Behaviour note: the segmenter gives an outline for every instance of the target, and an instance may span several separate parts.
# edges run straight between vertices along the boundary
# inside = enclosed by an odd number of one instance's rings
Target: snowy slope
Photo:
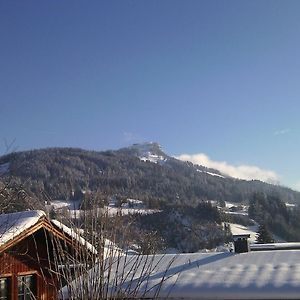
[[[141,161],[147,161],[158,164],[163,164],[167,159],[167,158],[164,154],[161,147],[158,143],[150,142],[149,143],[135,144],[133,146],[129,147],[136,152]]]
[[[118,214],[125,215],[135,214],[139,214],[144,215],[151,214],[159,212],[160,211],[156,209],[152,209],[134,208],[128,208],[120,207],[122,208],[105,206],[104,208],[107,212],[109,216],[114,216]]]
[[[251,243],[255,243],[256,241],[257,232],[258,228],[258,225],[249,226],[247,227],[239,224],[229,223],[230,224],[230,228],[233,235],[250,234],[250,237],[249,242]]]
[[[147,153],[143,153],[140,157],[139,155],[140,160],[144,161],[148,161],[154,163],[162,163],[166,161],[167,159],[162,156],[156,155],[157,154],[153,154],[150,152],[145,152]]]
[[[218,177],[223,178],[225,178],[225,176],[215,173],[210,172],[197,169],[197,172],[205,173],[209,175]]]

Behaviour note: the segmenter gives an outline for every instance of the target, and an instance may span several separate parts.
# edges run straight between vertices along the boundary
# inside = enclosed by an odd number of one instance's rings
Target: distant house
[[[133,199],[127,199],[126,202],[121,205],[122,208],[127,208],[140,209],[144,209],[145,207],[144,203],[142,202],[144,201]]]
[[[58,291],[62,283],[62,278],[58,275],[61,269],[65,267],[67,261],[75,261],[74,257],[79,257],[78,253],[88,253],[93,254],[96,250],[88,243],[72,230],[64,225],[57,221],[50,221],[43,211],[27,211],[0,215],[0,300],[34,299],[49,300],[58,299]],[[59,256],[63,253],[63,257]]]
[[[119,299],[127,298],[146,299],[176,299],[212,300],[263,299],[300,299],[300,250],[293,248],[297,245],[287,245],[279,250],[265,251],[262,246],[260,251],[251,251],[245,242],[246,235],[235,236],[235,248],[238,252],[171,254],[164,254],[148,256],[141,255],[123,256],[108,261],[109,266],[104,270],[110,270],[106,289],[108,298]],[[102,275],[108,274],[99,272],[100,265],[96,264],[90,271],[88,275],[72,285],[80,293],[80,283],[88,287],[91,295],[98,289],[101,282]],[[71,299],[66,286],[62,291],[63,299]],[[288,248],[292,246],[292,250],[283,250]]]

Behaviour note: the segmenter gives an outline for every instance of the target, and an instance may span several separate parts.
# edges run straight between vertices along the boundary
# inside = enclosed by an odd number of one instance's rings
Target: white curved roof
[[[231,253],[204,253],[169,255],[119,257],[111,269],[117,270],[117,277],[111,278],[110,282],[118,282],[117,288],[111,284],[109,289],[112,297],[116,292],[127,290],[130,298],[130,291],[136,292],[136,287],[139,286],[137,295],[141,298],[151,298],[160,289],[158,298],[179,299],[221,299],[225,300],[232,299],[300,299],[300,250],[283,250],[279,251],[271,251],[251,252],[239,254]],[[90,288],[91,292],[99,282],[95,275],[101,277],[97,265],[89,273]],[[64,299],[68,298],[67,289],[63,289]],[[119,277],[123,273],[123,279]],[[124,280],[124,273],[127,275]]]

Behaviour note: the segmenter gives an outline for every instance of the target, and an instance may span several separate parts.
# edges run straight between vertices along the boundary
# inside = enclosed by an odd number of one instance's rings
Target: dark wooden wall
[[[48,269],[54,270],[53,261],[53,255],[47,246],[47,236],[44,230],[41,229],[4,253],[0,254],[0,277],[8,276],[11,278],[12,300],[17,300],[17,276],[32,274],[36,274],[37,299],[44,300],[52,300],[57,299],[58,279],[55,274]]]

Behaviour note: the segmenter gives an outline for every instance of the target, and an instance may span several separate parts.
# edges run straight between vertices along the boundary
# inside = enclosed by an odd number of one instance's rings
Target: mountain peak
[[[136,143],[134,144],[130,147],[128,148],[131,148],[141,152],[150,152],[154,154],[164,154],[162,150],[162,148],[160,144],[156,142],[146,142],[142,143]]]
[[[128,148],[129,150],[133,151],[135,155],[139,157],[142,161],[149,161],[155,163],[162,163],[167,160],[167,155],[164,153],[160,144],[156,142],[146,142],[144,143],[138,143],[134,144]]]

